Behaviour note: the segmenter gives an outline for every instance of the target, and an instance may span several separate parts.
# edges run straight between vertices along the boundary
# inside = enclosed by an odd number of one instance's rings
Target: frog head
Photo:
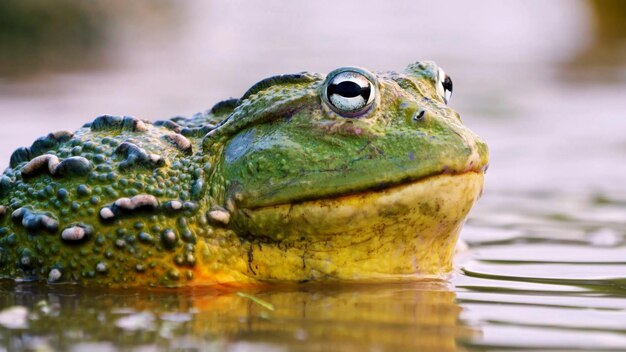
[[[343,67],[324,75],[305,73],[272,77],[258,83],[245,93],[231,115],[205,137],[203,143],[205,152],[218,155],[211,183],[221,185],[212,195],[221,200],[233,217],[228,226],[252,244],[258,272],[263,272],[263,278],[290,279],[322,275],[344,278],[408,275],[436,275],[450,270],[452,253],[459,229],[472,205],[482,191],[483,177],[488,161],[487,145],[463,124],[458,114],[447,105],[452,91],[452,80],[433,62],[416,62],[400,72],[374,73],[359,67]],[[297,258],[310,267],[305,270],[298,269]],[[297,266],[276,265],[290,260],[297,261]]]

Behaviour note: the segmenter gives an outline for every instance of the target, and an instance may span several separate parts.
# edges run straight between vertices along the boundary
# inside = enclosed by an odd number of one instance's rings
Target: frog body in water
[[[481,192],[489,155],[485,143],[462,124],[458,114],[446,105],[453,87],[450,78],[432,62],[413,63],[400,73],[388,72],[375,74],[357,67],[340,68],[326,75],[304,73],[271,77],[254,85],[239,99],[225,100],[202,114],[152,123],[131,117],[101,116],[74,132],[62,131],[38,139],[29,147],[16,149],[0,181],[0,278],[121,287],[134,286],[179,286],[253,284],[264,282],[302,282],[314,280],[395,280],[442,277],[451,271],[455,244],[466,215]]]

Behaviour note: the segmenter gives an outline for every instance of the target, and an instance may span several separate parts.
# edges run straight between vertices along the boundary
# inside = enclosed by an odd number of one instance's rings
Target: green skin
[[[331,109],[323,94],[327,84],[325,76],[307,73],[272,77],[256,84],[242,98],[221,102],[209,111],[190,117],[152,123],[128,117],[101,117],[73,133],[61,132],[40,138],[29,148],[19,148],[12,156],[10,166],[0,178],[0,276],[18,280],[36,280],[54,283],[71,282],[112,286],[179,286],[262,278],[240,266],[242,248],[257,242],[266,243],[271,234],[254,233],[242,214],[247,211],[275,205],[291,204],[378,190],[419,180],[444,173],[454,174],[484,170],[489,159],[486,144],[462,124],[457,113],[448,107],[438,90],[438,67],[427,61],[409,65],[402,73],[389,72],[365,75],[372,78],[376,93],[373,105],[360,117],[347,117]],[[225,275],[226,279],[207,280],[206,265],[212,272]],[[272,239],[271,245],[280,246],[280,239]]]

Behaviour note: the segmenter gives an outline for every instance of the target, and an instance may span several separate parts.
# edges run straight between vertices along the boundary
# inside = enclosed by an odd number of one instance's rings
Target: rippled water
[[[614,351],[626,349],[626,169],[626,152],[623,92],[626,86],[624,65],[576,64],[579,57],[589,57],[586,47],[596,48],[589,5],[570,1],[481,1],[471,2],[396,2],[394,6],[376,2],[317,2],[297,5],[273,1],[248,3],[228,1],[192,2],[177,11],[177,22],[127,33],[108,51],[101,70],[43,74],[21,81],[0,81],[0,156],[5,161],[14,148],[52,130],[71,129],[101,113],[129,114],[154,119],[203,110],[221,98],[238,95],[258,79],[276,73],[308,70],[324,72],[341,65],[355,64],[376,69],[399,69],[415,59],[436,59],[455,80],[453,107],[460,111],[465,123],[488,141],[492,155],[485,196],[478,202],[462,234],[470,249],[458,255],[456,271],[450,281],[375,285],[305,285],[261,288],[244,292],[204,290],[148,290],[96,291],[85,288],[1,284],[0,297],[0,350],[168,350],[405,350],[573,350]],[[350,30],[358,23],[358,34]]]
[[[454,280],[457,300],[462,307],[461,320],[480,327],[481,337],[467,342],[469,346],[485,348],[555,349],[564,350],[623,350],[626,345],[626,315],[623,311],[626,307],[626,259],[624,209],[626,199],[623,195],[611,198],[542,193],[538,194],[503,194],[491,197],[489,202],[478,208],[464,234],[472,249],[471,257],[462,265],[461,272]]]

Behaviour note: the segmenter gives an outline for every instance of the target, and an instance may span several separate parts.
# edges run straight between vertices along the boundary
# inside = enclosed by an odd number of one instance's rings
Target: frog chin
[[[469,171],[461,174],[444,174],[430,177],[406,184],[369,192],[364,192],[326,199],[313,200],[294,204],[276,205],[253,209],[239,209],[233,219],[233,226],[250,244],[248,255],[255,269],[247,274],[257,279],[273,281],[294,281],[316,279],[322,277],[348,280],[424,278],[440,277],[452,270],[452,259],[459,231],[471,207],[482,192],[484,176],[482,172]]]

